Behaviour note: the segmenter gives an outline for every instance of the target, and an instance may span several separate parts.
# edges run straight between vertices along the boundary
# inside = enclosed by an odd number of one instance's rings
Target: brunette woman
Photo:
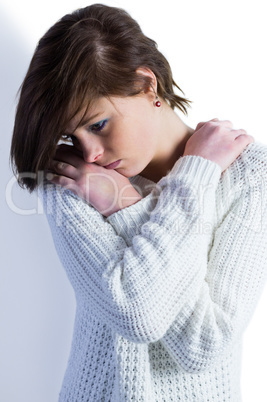
[[[59,399],[63,402],[134,401],[154,402],[159,401],[235,401],[241,400],[239,384],[241,359],[242,335],[252,315],[263,286],[267,268],[267,213],[266,174],[267,150],[243,130],[234,130],[231,122],[216,119],[198,124],[195,130],[187,126],[175,112],[175,107],[185,114],[189,103],[173,79],[170,66],[154,41],[145,36],[137,23],[124,10],[96,4],[64,16],[40,39],[21,89],[15,123],[11,154],[19,182],[29,190],[40,189],[57,251],[76,294],[77,310],[71,351]]]

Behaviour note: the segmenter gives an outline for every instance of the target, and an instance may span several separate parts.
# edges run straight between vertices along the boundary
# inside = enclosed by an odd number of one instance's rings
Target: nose
[[[85,162],[89,163],[93,163],[97,161],[102,155],[104,151],[103,147],[97,139],[93,138],[95,139],[85,139],[82,141],[80,141],[80,147],[83,154],[83,158]]]

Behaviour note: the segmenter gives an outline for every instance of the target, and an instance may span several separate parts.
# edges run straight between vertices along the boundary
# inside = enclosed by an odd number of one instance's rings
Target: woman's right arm
[[[150,213],[149,221],[143,224],[138,235],[133,238],[132,246],[128,247],[122,236],[116,233],[112,226],[94,209],[69,191],[50,185],[44,186],[43,199],[45,208],[57,251],[76,293],[77,298],[82,299],[99,319],[106,323],[117,333],[134,342],[153,342],[162,338],[187,300],[198,290],[206,274],[207,262],[207,244],[210,238],[209,234],[202,234],[196,229],[200,223],[212,228],[216,189],[221,173],[220,166],[202,157],[186,156],[179,159],[169,175],[161,180],[160,194],[153,193],[125,210],[130,215],[127,224],[131,221],[132,214],[143,214],[149,207]],[[190,252],[193,243],[195,247],[195,253]]]

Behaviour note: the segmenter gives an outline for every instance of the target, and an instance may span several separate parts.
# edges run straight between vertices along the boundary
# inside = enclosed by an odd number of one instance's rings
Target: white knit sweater
[[[131,401],[146,402],[241,401],[240,378],[242,335],[252,315],[265,283],[267,268],[267,146],[252,142],[224,173],[216,163],[197,156],[187,156],[179,158],[170,173],[156,185],[139,176],[130,179],[143,196],[141,201],[106,218],[72,193],[50,184],[45,184],[42,193],[43,201],[57,251],[75,292],[77,308],[71,352],[59,398],[59,402],[118,402]]]

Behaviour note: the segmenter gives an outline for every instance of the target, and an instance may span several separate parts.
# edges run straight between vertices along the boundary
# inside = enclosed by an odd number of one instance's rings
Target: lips
[[[105,166],[103,166],[107,169],[114,169],[120,164],[121,160],[118,160],[114,162]]]

